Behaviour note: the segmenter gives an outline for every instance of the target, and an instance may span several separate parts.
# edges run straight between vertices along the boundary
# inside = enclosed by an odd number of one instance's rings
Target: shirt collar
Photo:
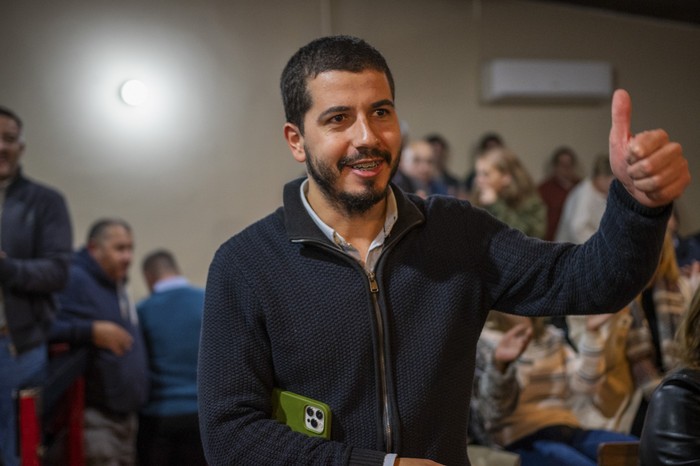
[[[177,288],[183,287],[189,285],[189,282],[184,276],[176,276],[165,278],[155,283],[153,287],[153,292],[162,292]]]
[[[309,203],[306,195],[308,191],[308,178],[302,182],[300,189],[300,194],[302,202],[306,210],[314,222],[328,239],[334,243],[340,246],[339,242],[346,243],[340,234],[331,227],[323,222],[319,216],[315,212]],[[379,240],[383,244],[384,239],[389,235],[398,218],[398,211],[396,199],[391,186],[389,186],[387,198],[387,203],[385,221],[383,228],[375,239],[375,243]]]

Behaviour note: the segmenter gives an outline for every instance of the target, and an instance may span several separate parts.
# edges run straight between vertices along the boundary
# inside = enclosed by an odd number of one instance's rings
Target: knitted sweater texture
[[[626,305],[651,276],[657,261],[670,208],[646,209],[632,200],[621,185],[613,184],[609,207],[599,232],[585,245],[555,244],[528,237],[466,202],[442,196],[421,199],[395,190],[399,215],[376,266],[376,290],[360,264],[338,250],[315,225],[301,203],[298,180],[285,186],[284,207],[238,234],[219,247],[211,265],[207,283],[198,375],[200,415],[204,448],[210,465],[355,464],[380,465],[388,449],[404,457],[428,458],[448,465],[469,465],[466,451],[469,404],[477,341],[489,309],[529,315],[614,311]],[[331,441],[304,436],[271,419],[271,392],[274,386],[328,403],[333,413]],[[381,423],[386,405],[389,427]]]

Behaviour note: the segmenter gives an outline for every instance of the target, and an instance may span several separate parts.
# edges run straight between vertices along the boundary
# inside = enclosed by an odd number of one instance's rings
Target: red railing
[[[84,466],[83,436],[84,382],[83,374],[87,355],[87,349],[68,351],[67,347],[52,348],[47,383],[42,387],[30,387],[20,391],[18,401],[19,448],[22,466]]]

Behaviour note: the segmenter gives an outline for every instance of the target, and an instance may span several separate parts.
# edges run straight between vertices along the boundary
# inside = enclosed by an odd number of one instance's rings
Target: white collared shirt
[[[398,211],[395,196],[390,186],[388,191],[386,213],[384,225],[369,247],[367,255],[364,259],[364,269],[370,272],[374,270],[378,259],[383,249],[385,240],[389,235],[398,218]],[[300,193],[303,205],[315,223],[321,230],[327,238],[337,245],[340,250],[362,263],[363,261],[358,250],[353,245],[349,243],[335,230],[330,226],[323,222],[313,209],[309,203],[306,196],[308,189],[308,179],[301,184]]]

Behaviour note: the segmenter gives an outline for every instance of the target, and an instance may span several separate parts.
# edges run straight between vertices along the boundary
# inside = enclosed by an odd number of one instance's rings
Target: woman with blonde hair
[[[645,466],[670,465],[700,465],[700,390],[700,288],[695,293],[689,309],[682,321],[677,334],[678,352],[678,368],[666,376],[652,396],[646,416],[644,427],[640,441],[640,465]]]
[[[531,177],[516,155],[510,150],[504,147],[497,147],[480,154],[476,160],[476,186],[473,199],[474,203],[488,211],[495,217],[512,227],[521,231],[529,236],[543,238],[546,232],[547,213],[545,205],[537,192],[536,187]]]

